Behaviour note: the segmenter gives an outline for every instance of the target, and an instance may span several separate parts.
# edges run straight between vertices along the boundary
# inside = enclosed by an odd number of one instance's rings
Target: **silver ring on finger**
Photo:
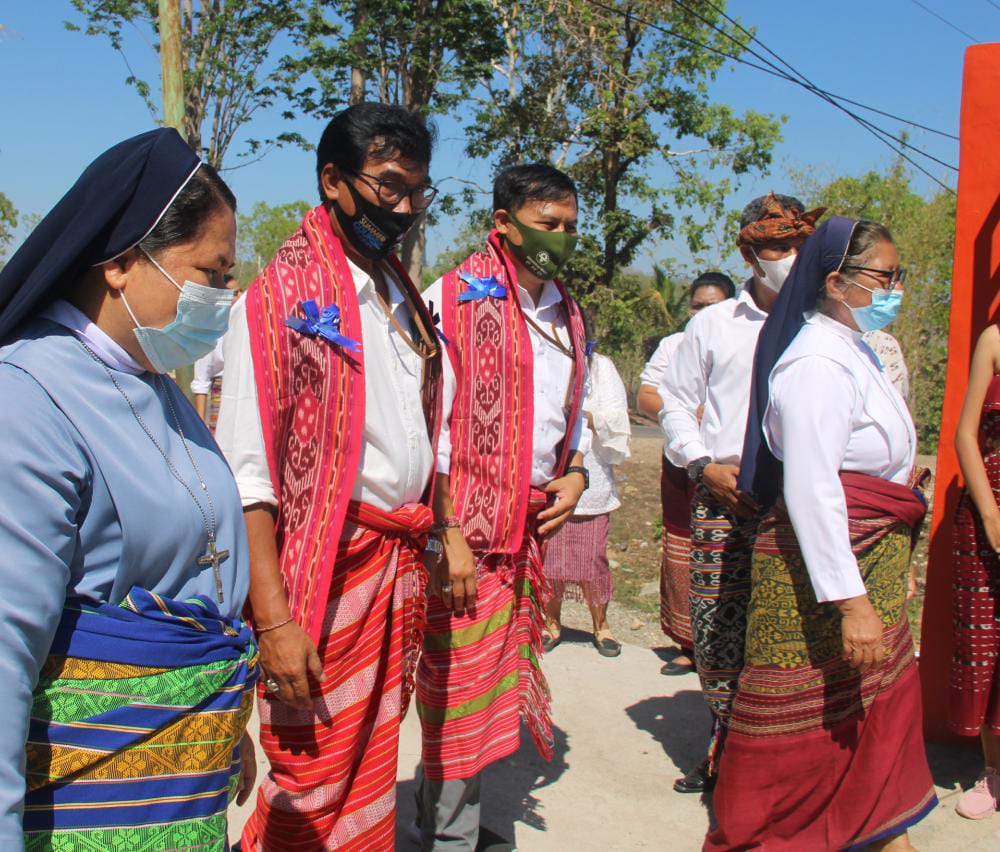
[[[268,677],[264,682],[265,690],[270,693],[277,693],[280,689],[280,684],[277,680],[272,677]]]
[[[450,594],[452,591],[452,582],[441,583],[441,591],[446,594]]]

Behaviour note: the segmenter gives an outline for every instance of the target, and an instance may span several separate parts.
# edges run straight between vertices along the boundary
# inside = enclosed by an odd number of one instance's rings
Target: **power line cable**
[[[959,27],[932,9],[917,0],[911,0],[911,2],[949,27],[967,38],[974,43],[979,43],[980,40]]]
[[[617,14],[630,16],[637,22],[679,40],[728,58],[739,63],[765,71],[813,92],[850,117],[896,154],[948,192],[955,193],[952,189],[893,143],[898,143],[956,171],[956,167],[950,165],[893,136],[889,133],[849,110],[813,84],[799,72],[795,71],[801,80],[781,70],[770,61],[717,26],[686,7],[680,0],[674,0],[675,4],[704,21],[713,29],[771,67],[765,68],[706,44],[682,35],[657,24],[603,3],[598,0],[585,0],[592,6]],[[744,28],[706,0],[706,4],[746,33]],[[751,39],[760,42],[753,34],[747,33]]]

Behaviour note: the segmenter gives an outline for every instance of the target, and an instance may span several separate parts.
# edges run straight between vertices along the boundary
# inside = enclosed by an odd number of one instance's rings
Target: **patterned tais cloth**
[[[392,850],[395,827],[395,791],[399,730],[412,687],[425,610],[425,571],[420,558],[433,518],[428,507],[415,503],[390,514],[356,501],[350,502],[318,648],[325,675],[323,683],[312,685],[313,708],[301,712],[260,692],[261,745],[272,767],[259,789],[257,807],[243,832],[243,850]]]
[[[705,698],[716,720],[724,726],[729,720],[743,662],[751,578],[750,564],[757,518],[735,520],[703,487],[699,487],[692,501],[690,568],[690,615],[696,666]]]
[[[984,727],[995,734],[1000,734],[1000,590],[1000,557],[990,547],[979,515],[968,492],[964,492],[958,505],[953,532],[953,662],[950,681],[950,727],[961,735],[978,735]],[[995,375],[987,391],[981,416],[979,442],[985,468],[995,498],[1000,503],[1000,377]]]
[[[660,624],[662,632],[688,651],[693,648],[690,609],[691,541],[690,531],[691,513],[690,481],[686,471],[673,465],[663,457],[661,461],[661,503],[663,527],[660,580]]]
[[[522,717],[541,755],[550,760],[553,740],[548,687],[540,667],[544,602],[547,594],[536,530],[536,516],[546,503],[544,493],[533,490],[528,510],[528,524],[518,553],[511,555],[491,555],[477,560],[477,596],[475,608],[459,616],[444,607],[439,597],[430,597],[423,653],[417,670],[417,708],[423,730],[423,767],[426,778],[433,781],[467,779],[483,770],[487,765],[516,751],[519,745],[519,728]]]
[[[184,602],[167,599],[135,587],[120,607],[68,601],[49,657],[36,687],[27,747],[27,792],[24,810],[25,847],[28,851],[104,852],[108,850],[223,850],[227,843],[227,806],[235,790],[239,764],[238,746],[252,709],[258,655],[247,625],[220,617],[214,603],[203,597]]]
[[[825,206],[807,212],[784,207],[772,191],[764,200],[762,213],[757,220],[749,223],[738,233],[737,246],[761,246],[771,242],[796,238],[806,238],[815,232],[815,223],[826,210]]]
[[[547,539],[544,545],[544,569],[546,578],[556,598],[588,602],[593,605],[605,605],[612,599],[614,584],[607,555],[608,535],[610,515],[606,513],[592,516],[573,516],[555,533]]]
[[[817,603],[792,525],[782,506],[763,520],[753,551],[753,593],[749,610],[745,665],[734,704],[713,802],[719,825],[706,839],[705,850],[764,848],[772,850],[859,848],[896,834],[925,816],[937,804],[922,738],[920,691],[905,606],[913,526],[923,514],[923,505],[909,488],[855,473],[846,489],[852,547],[872,605],[882,621],[886,658],[880,666],[861,676],[842,659],[841,616],[832,603]]]

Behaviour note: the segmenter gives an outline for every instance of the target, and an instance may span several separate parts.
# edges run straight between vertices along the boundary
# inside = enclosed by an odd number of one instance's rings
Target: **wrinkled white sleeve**
[[[707,383],[711,372],[711,352],[706,340],[708,330],[702,313],[690,323],[682,341],[670,360],[662,377],[658,390],[663,406],[660,415],[660,423],[666,438],[664,452],[670,462],[681,469],[699,458],[712,456],[702,438],[697,415],[698,408],[705,403]]]
[[[217,373],[219,359],[217,348],[195,361],[193,368],[193,379],[190,386],[192,394],[208,394],[211,390],[212,381]]]
[[[592,450],[601,460],[610,465],[618,465],[630,456],[629,443],[631,432],[626,389],[614,364],[610,359],[602,358],[597,370],[592,370],[592,383],[589,398],[585,402],[585,408],[591,415],[593,422]]]
[[[658,388],[671,357],[679,344],[675,339],[679,335],[670,335],[661,339],[656,349],[640,375],[640,384]]]
[[[457,390],[457,385],[451,358],[447,350],[449,344],[438,339],[444,348],[442,354],[443,367],[442,372],[443,383],[442,390],[442,418],[437,448],[436,465],[436,473],[450,474],[451,449],[450,430],[450,416]],[[421,293],[422,297],[430,312],[443,315],[442,305],[443,279],[440,278]]]
[[[825,356],[809,356],[797,360],[771,374],[771,402],[765,415],[765,433],[772,450],[784,463],[784,497],[814,591],[819,602],[842,600],[865,594],[866,590],[850,542],[846,501],[839,475],[851,433],[852,413],[862,401],[855,381],[846,368]]]
[[[246,298],[239,300],[232,308],[229,330],[225,336],[223,350],[225,367],[220,408],[215,437],[233,472],[244,507],[259,503],[278,506],[270,474],[262,429],[246,311]]]

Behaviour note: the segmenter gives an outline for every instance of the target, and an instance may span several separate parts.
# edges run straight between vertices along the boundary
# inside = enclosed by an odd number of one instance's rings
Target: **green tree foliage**
[[[281,205],[269,205],[264,202],[257,203],[248,214],[241,214],[238,218],[238,257],[257,273],[272,259],[285,240],[295,232],[311,205],[305,201],[297,201]],[[245,275],[237,274],[243,284]]]
[[[502,163],[545,159],[567,170],[579,183],[588,237],[572,272],[579,292],[590,293],[599,288],[613,289],[619,271],[628,268],[647,241],[685,237],[692,251],[703,249],[707,230],[724,217],[735,178],[770,166],[772,148],[779,138],[779,121],[751,111],[741,114],[708,98],[708,87],[725,60],[710,49],[733,49],[723,36],[678,6],[656,0],[615,0],[598,6],[582,0],[507,3],[499,11],[507,44],[507,61],[499,67],[469,133],[469,152]],[[729,26],[711,9],[703,16],[723,29]],[[666,179],[656,181],[650,176],[652,168],[666,166]]]
[[[810,206],[827,206],[832,213],[881,222],[892,231],[903,264],[908,270],[905,296],[899,317],[887,330],[900,340],[911,378],[911,406],[922,452],[936,453],[947,357],[956,202],[954,194],[942,190],[927,198],[912,189],[910,174],[902,160],[896,160],[887,172],[872,171],[857,177],[840,177],[825,183],[799,177],[803,199]]]
[[[188,143],[214,167],[221,167],[238,130],[258,112],[275,104],[279,85],[287,85],[294,72],[287,63],[270,59],[276,37],[283,32],[296,32],[302,24],[301,2],[294,0],[181,0],[185,103],[185,133]],[[72,0],[73,7],[83,16],[83,23],[65,22],[68,29],[107,38],[113,48],[125,58],[124,33],[131,26],[155,39],[157,34],[158,0]],[[154,87],[131,72],[125,81],[139,93],[156,119],[160,116]],[[267,140],[247,139],[245,154],[252,155],[287,142],[304,142],[298,134],[284,133]]]
[[[6,195],[0,192],[0,261],[5,255],[7,250],[14,238],[15,230],[18,225],[18,211],[14,205]]]

